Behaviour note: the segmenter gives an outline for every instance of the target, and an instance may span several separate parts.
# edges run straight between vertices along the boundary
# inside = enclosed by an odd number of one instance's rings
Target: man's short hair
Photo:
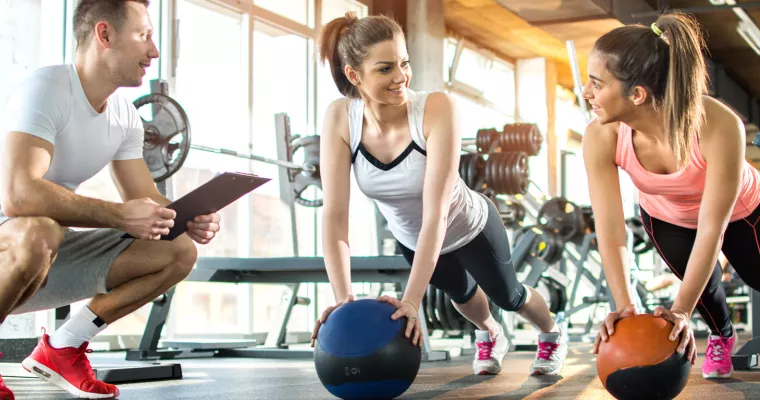
[[[122,25],[126,18],[126,14],[127,10],[126,6],[128,2],[135,2],[143,5],[147,8],[150,4],[150,0],[79,0],[74,13],[73,22],[73,27],[74,35],[78,45],[86,43],[92,33],[96,23],[104,20],[111,24],[116,30],[120,30]]]

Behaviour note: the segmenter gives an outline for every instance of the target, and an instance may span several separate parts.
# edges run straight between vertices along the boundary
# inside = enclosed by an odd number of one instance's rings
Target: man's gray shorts
[[[135,239],[123,239],[124,232],[119,230],[106,228],[104,229],[78,230],[67,230],[64,236],[64,240],[59,247],[55,261],[51,267],[46,284],[24,304],[13,310],[11,314],[19,314],[28,312],[52,309],[90,298],[103,293],[109,293],[112,288],[108,288],[106,284],[107,276],[114,261]],[[0,214],[0,225],[10,219]]]

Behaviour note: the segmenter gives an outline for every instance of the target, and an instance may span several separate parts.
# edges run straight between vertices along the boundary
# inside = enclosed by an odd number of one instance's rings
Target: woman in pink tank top
[[[702,54],[704,42],[695,19],[681,14],[662,15],[652,26],[631,25],[614,29],[597,40],[590,55],[588,66],[589,79],[583,93],[597,117],[589,124],[584,136],[583,151],[600,253],[606,278],[616,305],[601,326],[593,351],[614,332],[614,321],[636,313],[626,272],[628,265],[625,225],[617,169],[625,170],[639,191],[639,211],[645,227],[659,254],[675,275],[683,281],[670,309],[658,307],[654,313],[675,323],[671,338],[680,342],[678,350],[686,354],[693,364],[696,358],[696,348],[689,322],[695,307],[711,330],[702,371],[704,378],[725,378],[733,375],[731,356],[735,345],[735,330],[732,325],[721,280],[722,272],[716,261],[721,250],[744,282],[756,290],[760,290],[760,248],[757,222],[760,217],[760,173],[745,160],[745,132],[741,119],[719,102],[707,96],[707,70]]]

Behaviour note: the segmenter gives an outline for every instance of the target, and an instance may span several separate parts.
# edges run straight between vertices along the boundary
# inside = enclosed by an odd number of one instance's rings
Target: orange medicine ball
[[[602,383],[610,394],[620,400],[636,398],[657,399],[672,399],[684,389],[692,366],[684,354],[675,353],[680,340],[670,341],[669,336],[674,324],[662,318],[647,314],[641,314],[621,319],[616,322],[614,332],[607,342],[601,341],[597,358],[597,372]]]

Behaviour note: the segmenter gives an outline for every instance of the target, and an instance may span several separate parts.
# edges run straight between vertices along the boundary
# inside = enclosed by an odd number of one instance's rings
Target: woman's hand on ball
[[[389,303],[390,304],[397,308],[397,310],[391,317],[391,319],[396,320],[403,317],[407,317],[407,325],[405,334],[407,338],[412,338],[412,342],[413,344],[421,347],[422,343],[421,337],[421,327],[418,318],[418,309],[410,301],[401,301],[393,297],[387,296],[382,296],[377,300]]]
[[[617,321],[624,318],[638,314],[635,305],[631,304],[617,311],[610,312],[602,323],[594,343],[593,354],[598,354],[599,347],[602,341],[607,342],[610,336],[614,334],[614,326]]]
[[[661,307],[657,307],[654,312],[654,316],[661,317],[671,322],[674,326],[669,336],[669,340],[674,341],[680,337],[680,341],[676,351],[680,354],[685,354],[691,363],[695,364],[697,354],[693,329],[689,326],[690,316],[685,312],[678,310],[671,310]]]
[[[342,305],[355,300],[353,295],[349,294],[344,300],[332,306],[327,307],[322,314],[320,318],[316,321],[314,329],[311,338],[311,347],[314,347],[317,338],[318,332],[322,324],[324,324],[329,314]]]

